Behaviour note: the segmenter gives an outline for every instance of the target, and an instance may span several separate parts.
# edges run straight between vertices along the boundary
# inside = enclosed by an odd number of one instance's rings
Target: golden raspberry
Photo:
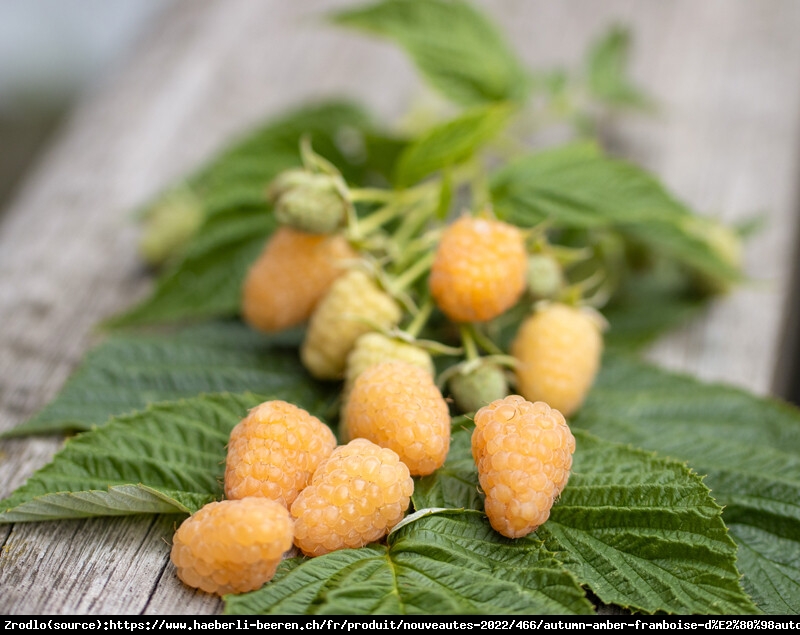
[[[516,370],[518,392],[531,401],[544,401],[569,417],[580,407],[593,383],[599,367],[603,345],[601,329],[597,316],[587,311],[554,302],[541,308],[523,322],[512,344],[511,352],[519,361]]]
[[[430,290],[436,303],[449,318],[457,322],[487,321],[496,317],[515,304],[524,292],[526,284],[527,255],[522,232],[515,226],[492,219],[463,216],[444,230],[437,248],[429,279]]]
[[[355,439],[346,445],[338,447],[318,469],[310,486],[303,490],[291,507],[291,513],[295,520],[295,545],[307,556],[317,556],[340,549],[361,547],[384,537],[403,517],[409,506],[414,487],[408,468],[392,450],[380,447],[365,439]]]
[[[381,363],[367,369],[356,379],[343,413],[344,424],[348,438],[366,438],[380,446],[392,449],[408,467],[412,475],[419,476],[430,474],[443,464],[449,451],[451,422],[447,403],[428,372],[410,363],[397,361]]]
[[[433,377],[435,373],[434,365],[430,353],[424,349],[411,343],[377,332],[370,332],[359,337],[347,358],[345,377],[345,384],[343,390],[343,399],[345,403],[357,377],[365,370],[379,363],[389,361],[403,361],[416,365],[425,370]]]
[[[300,352],[302,361],[311,374],[318,379],[341,379],[344,375],[347,357],[359,336],[376,329],[387,329],[398,324],[402,316],[401,308],[395,300],[380,288],[373,278],[360,269],[354,268],[335,281],[312,315]]]
[[[239,500],[209,503],[182,523],[174,535],[171,558],[180,579],[189,586],[220,595],[252,591],[259,588],[273,577],[284,553],[292,547],[294,523],[287,509],[274,501],[263,498],[247,498]]]
[[[233,428],[229,439],[225,475],[225,494],[228,499],[240,499],[253,496],[269,498],[289,507],[301,490],[309,484],[314,472],[320,463],[331,454],[337,443],[334,435],[330,428],[306,411],[285,401],[276,400],[263,403],[251,410],[247,416]]]
[[[475,415],[475,429],[472,436],[472,453],[477,465],[480,484],[486,496],[485,511],[493,528],[506,537],[517,538],[531,533],[547,520],[553,504],[566,485],[569,477],[575,445],[575,440],[562,414],[541,401],[533,403],[518,395],[511,395],[481,408]]]
[[[244,320],[254,328],[267,332],[279,331],[305,322],[334,280],[345,271],[344,267],[347,260],[355,258],[355,252],[341,235],[319,235],[306,233],[285,226],[277,229],[270,238],[258,259],[251,267],[244,282],[242,310]]]

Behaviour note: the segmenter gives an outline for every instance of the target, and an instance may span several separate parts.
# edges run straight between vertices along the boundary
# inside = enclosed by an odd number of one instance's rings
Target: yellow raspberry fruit
[[[182,523],[174,535],[171,558],[180,579],[189,586],[214,594],[241,593],[256,590],[272,579],[284,553],[292,547],[294,532],[294,522],[286,508],[272,500],[261,498],[248,498],[239,500],[209,503]]]
[[[519,328],[511,347],[512,354],[519,362],[516,367],[517,391],[530,401],[544,401],[569,417],[582,405],[595,378],[600,365],[603,343],[599,316],[588,311],[558,303],[553,303],[544,306],[526,319]]]
[[[343,390],[343,402],[346,402],[357,377],[367,369],[377,364],[388,361],[404,361],[415,365],[426,370],[433,378],[435,374],[434,364],[429,352],[411,343],[377,332],[370,332],[359,337],[347,358],[345,377],[345,384]]]
[[[254,328],[267,332],[276,332],[305,322],[334,280],[344,272],[347,261],[356,257],[355,252],[342,235],[319,235],[302,232],[284,225],[274,232],[256,262],[251,267],[243,284],[242,311],[244,320]]]
[[[523,234],[516,226],[492,219],[463,216],[444,230],[437,248],[429,279],[429,285],[433,298],[441,310],[454,322],[479,322],[493,319],[514,305],[524,292],[526,285],[527,257]]]
[[[337,443],[335,436],[330,428],[318,419],[299,407],[281,400],[264,402],[251,410],[247,416],[233,428],[229,439],[225,475],[225,494],[228,499],[242,499],[248,497],[265,497],[280,503],[288,508],[301,490],[307,486],[319,464],[331,454]]]
[[[506,537],[519,538],[533,532],[549,518],[551,507],[568,482],[575,447],[575,440],[562,414],[543,402],[531,402],[518,395],[511,395],[481,408],[475,415],[475,429],[472,436],[472,452],[477,466],[481,488],[485,494],[485,511],[493,528]]]
[[[346,445],[338,447],[318,469],[310,486],[303,490],[291,507],[291,513],[295,520],[295,544],[306,556],[318,556],[340,549],[361,547],[384,537],[403,517],[409,506],[414,487],[408,468],[392,450],[380,447],[365,439],[355,439]]]
[[[356,379],[344,409],[343,422],[349,439],[366,438],[382,447],[391,448],[408,467],[412,475],[423,476],[431,473],[443,465],[450,447],[450,431],[451,421],[447,404],[428,371],[407,362],[396,361],[381,363],[367,369]]]
[[[359,268],[353,268],[335,281],[312,315],[300,351],[302,363],[316,379],[340,379],[344,377],[347,357],[360,336],[376,329],[388,329],[398,324],[402,316],[402,311],[398,303],[388,294],[381,289],[373,278]]]

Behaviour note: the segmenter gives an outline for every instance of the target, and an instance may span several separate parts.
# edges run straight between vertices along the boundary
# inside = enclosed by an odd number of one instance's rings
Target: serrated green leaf
[[[357,29],[390,39],[405,49],[428,82],[448,98],[461,105],[472,105],[495,101],[521,101],[527,95],[529,82],[525,69],[496,27],[482,14],[465,2],[454,0],[387,0],[371,5],[337,12],[330,17],[333,23]]]
[[[642,92],[631,83],[627,74],[627,68],[631,38],[629,30],[620,25],[615,25],[605,34],[593,44],[589,52],[587,62],[588,87],[593,95],[613,105],[619,106],[642,107],[649,105],[649,101]]]
[[[241,303],[241,287],[249,267],[255,260],[275,226],[270,207],[265,202],[260,204],[246,203],[238,204],[210,215],[193,238],[182,260],[171,270],[160,276],[151,295],[128,311],[108,321],[107,326],[119,327],[232,317],[239,314]]]
[[[104,426],[78,435],[67,441],[51,462],[36,472],[19,488],[0,503],[0,523],[147,513],[179,512],[192,513],[210,501],[221,498],[227,442],[232,428],[246,415],[248,410],[267,398],[251,394],[216,394],[157,404],[133,414],[115,417]],[[287,389],[279,398],[302,404],[300,396]]]
[[[681,464],[574,430],[577,442],[571,479],[547,522],[536,533],[568,568],[604,602],[647,612],[752,612],[756,609],[739,586],[739,575],[735,565],[736,549],[724,526],[719,508],[698,476]],[[414,494],[414,507],[453,507],[461,504],[482,510],[477,473],[471,454],[472,427],[465,418],[455,426],[446,466],[421,481]]]
[[[240,308],[240,287],[248,267],[255,259],[275,224],[264,194],[267,185],[280,171],[300,164],[299,142],[307,134],[315,151],[336,164],[346,178],[353,182],[387,182],[405,142],[379,132],[364,111],[350,103],[333,101],[293,111],[254,130],[224,150],[205,167],[155,200],[142,212],[146,223],[152,215],[152,227],[145,231],[142,248],[153,255],[154,265],[166,260],[172,265],[161,274],[151,295],[134,308],[110,321],[108,325],[137,325],[235,316]],[[176,188],[183,200],[189,197],[201,207],[202,224],[184,236],[185,228],[179,222],[177,230],[165,213],[185,213],[184,206],[164,206],[164,201],[175,195]]]
[[[546,220],[553,226],[591,229],[612,228],[641,244],[721,283],[739,281],[743,277],[734,261],[735,244],[738,240],[733,233],[709,219],[700,217],[670,196],[656,179],[635,165],[601,155],[595,146],[580,144],[537,153],[513,161],[493,175],[491,184],[493,201],[499,217],[522,226],[531,226]]]
[[[610,325],[604,333],[605,346],[621,349],[637,350],[654,341],[658,336],[687,321],[708,306],[708,296],[703,296],[695,292],[686,276],[682,276],[675,272],[666,272],[655,270],[644,270],[630,273],[607,306],[603,306],[602,313]]]
[[[423,509],[433,507],[464,507],[468,509],[483,510],[483,496],[479,488],[477,472],[471,449],[471,434],[475,424],[466,416],[453,418],[450,450],[445,464],[432,474],[417,479],[412,499],[415,509]]]
[[[205,201],[212,200],[231,191],[240,190],[261,197],[267,184],[280,171],[300,164],[299,144],[302,137],[308,135],[315,151],[340,167],[347,179],[360,180],[363,175],[364,157],[347,145],[347,133],[360,135],[372,131],[374,127],[371,117],[360,107],[348,101],[329,101],[300,108],[271,119],[241,136],[189,179],[189,186]]]
[[[550,520],[536,532],[553,551],[569,554],[568,566],[602,601],[649,613],[664,611],[675,613],[735,614],[758,612],[739,584],[740,575],[735,565],[736,548],[722,520],[722,509],[716,504],[699,476],[680,463],[644,453],[631,447],[621,447],[578,432],[575,470],[559,504],[553,510]]]
[[[620,355],[609,354],[589,398],[575,418],[575,423],[603,437],[634,444],[686,461],[699,473],[708,475],[705,481],[715,498],[725,509],[723,517],[739,547],[739,568],[743,575],[743,586],[764,612],[775,614],[800,613],[800,413],[796,408],[725,386],[704,384],[694,379],[666,372]]]
[[[387,548],[375,545],[357,550],[345,550],[282,566],[275,578],[258,592],[226,597],[226,612],[238,614],[444,614],[532,614],[590,614],[592,608],[574,579],[541,543],[535,539],[508,540],[493,531],[481,514],[467,511],[439,513],[422,517],[389,536]]]
[[[415,142],[408,146],[400,157],[396,166],[395,183],[400,187],[407,187],[437,171],[466,161],[482,146],[491,140],[505,127],[514,109],[508,104],[500,104],[471,109],[457,117],[433,128]]]
[[[154,334],[116,334],[90,352],[53,401],[33,417],[19,426],[6,432],[3,437],[85,430],[104,424],[110,417],[142,409],[149,403],[187,398],[203,393],[252,391],[261,394],[278,394],[287,389],[307,406],[320,409],[332,401],[334,392],[331,386],[311,379],[301,364],[295,347],[300,333],[268,335],[257,332],[238,322],[215,322]]]

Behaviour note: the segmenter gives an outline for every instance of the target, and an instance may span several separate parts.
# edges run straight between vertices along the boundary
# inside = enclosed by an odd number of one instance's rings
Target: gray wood
[[[329,8],[355,3],[331,0],[306,2],[184,1],[171,5],[131,57],[104,86],[85,98],[0,221],[0,430],[19,424],[51,399],[97,337],[94,325],[143,296],[151,284],[136,255],[132,210],[252,123],[306,99],[344,93],[355,96],[388,122],[397,118],[426,93],[407,60],[393,46],[320,26],[314,17]],[[526,0],[481,1],[511,37],[522,57],[533,67],[578,65],[588,42],[613,20],[629,24],[636,37],[633,73],[662,106],[658,116],[620,119],[612,127],[614,144],[656,172],[677,195],[699,210],[731,222],[764,212],[767,228],[748,244],[744,263],[754,283],[715,303],[708,314],[656,344],[650,358],[669,367],[765,393],[781,389],[781,345],[789,301],[797,197],[800,54],[800,2],[729,0],[654,2],[573,0],[558,3]],[[149,517],[0,525],[0,612],[7,614],[207,614],[221,611],[221,602],[178,583],[168,557],[172,517]],[[58,450],[61,439],[32,438],[0,441],[0,496],[7,495]]]

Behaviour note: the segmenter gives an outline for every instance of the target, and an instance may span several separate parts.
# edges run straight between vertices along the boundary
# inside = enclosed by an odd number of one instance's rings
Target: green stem
[[[460,324],[460,333],[463,347],[465,351],[465,360],[468,362],[478,359],[480,356],[474,336],[474,330],[470,324]]]
[[[422,275],[426,273],[430,268],[433,262],[435,254],[432,252],[428,252],[407,269],[399,276],[392,281],[392,292],[398,292],[403,291]]]
[[[351,235],[353,239],[360,240],[373,233],[383,225],[390,221],[402,212],[402,207],[394,203],[389,203],[360,220],[354,212],[352,216],[349,220],[349,226]],[[353,209],[352,204],[349,208]]]
[[[389,203],[398,197],[397,193],[391,190],[375,188],[351,188],[348,190],[350,200],[355,203],[358,202],[378,202]]]
[[[412,338],[416,338],[424,327],[428,320],[432,312],[434,305],[432,298],[428,297],[408,326],[404,329]]]
[[[472,336],[477,345],[491,355],[505,355],[504,351],[479,329],[476,324],[471,324],[470,327]]]

